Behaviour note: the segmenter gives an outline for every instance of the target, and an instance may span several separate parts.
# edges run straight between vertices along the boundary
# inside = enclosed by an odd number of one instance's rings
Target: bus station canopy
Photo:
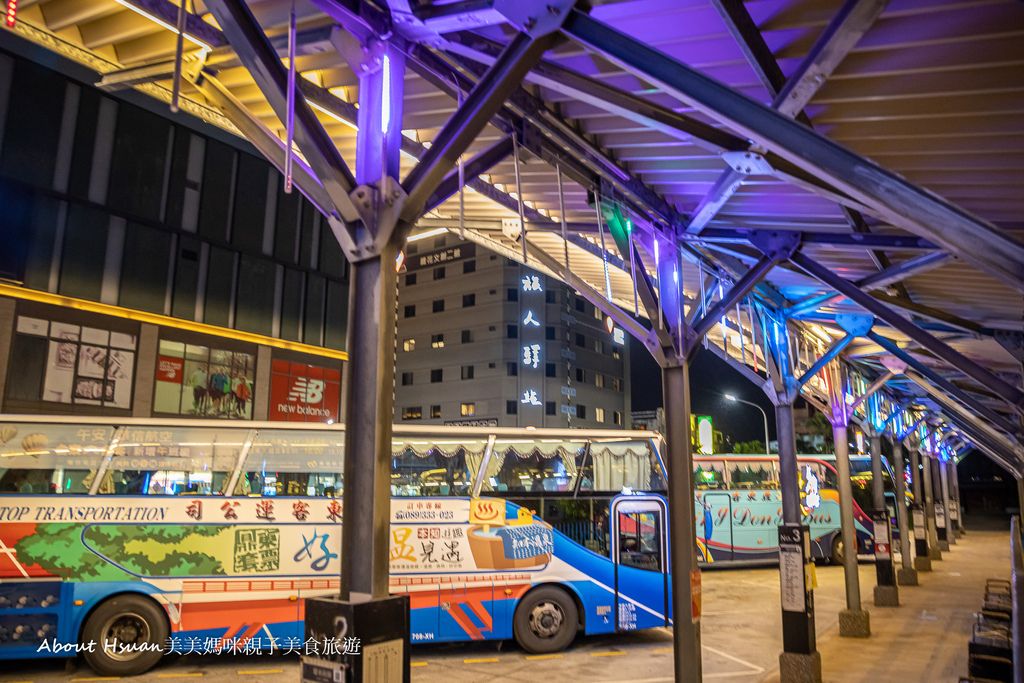
[[[461,199],[457,183],[442,183],[425,203],[411,239],[444,228],[570,283],[656,353],[672,342],[661,331],[675,320],[709,333],[704,344],[763,386],[772,335],[787,334],[793,375],[814,371],[802,390],[813,403],[827,407],[828,379],[815,362],[838,344],[856,394],[885,377],[883,418],[898,409],[927,410],[954,452],[975,446],[1019,476],[1024,472],[1021,446],[1024,262],[1024,130],[1024,6],[1014,0],[631,0],[577,4],[564,0],[364,1],[360,0],[187,0],[184,16],[170,0],[20,0],[14,33],[98,71],[97,83],[109,91],[133,87],[163,101],[171,100],[178,20],[185,22],[181,109],[247,138],[280,166],[287,124],[266,56],[276,54],[288,68],[290,14],[294,6],[297,89],[345,167],[355,169],[361,78],[383,68],[381,44],[400,52],[402,180],[439,144],[463,161],[466,187]],[[348,225],[360,218],[338,198],[298,136],[297,186],[318,206]],[[494,86],[504,103],[492,114],[472,110],[475,83]],[[446,135],[477,117],[486,121],[472,143],[460,150]],[[667,304],[677,279],[682,293],[681,311]],[[248,10],[255,32],[232,19]]]

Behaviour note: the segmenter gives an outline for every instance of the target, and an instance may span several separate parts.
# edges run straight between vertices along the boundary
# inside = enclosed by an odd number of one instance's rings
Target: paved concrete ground
[[[859,566],[864,606],[870,611],[873,637],[862,641],[838,638],[838,611],[845,607],[842,567],[819,567],[816,618],[826,682],[955,682],[967,669],[967,640],[974,613],[979,607],[986,578],[1009,576],[1009,543],[1006,531],[973,531],[921,577],[923,586],[901,590],[901,608],[874,608],[871,603],[875,572],[871,563]],[[672,680],[671,632],[665,628],[636,633],[578,639],[569,652],[543,658],[530,657],[511,642],[450,644],[416,646],[413,651],[413,683],[506,681],[528,683],[552,683],[558,679],[629,683],[667,682]],[[779,680],[776,670],[781,644],[778,571],[772,568],[704,572],[703,664],[705,680],[741,683]],[[190,678],[235,683],[298,682],[298,660],[290,656],[174,656],[146,675],[133,679],[143,683]],[[53,660],[40,662],[5,662],[2,666],[1,682],[101,681],[85,665]],[[894,662],[901,662],[898,671],[888,671]]]

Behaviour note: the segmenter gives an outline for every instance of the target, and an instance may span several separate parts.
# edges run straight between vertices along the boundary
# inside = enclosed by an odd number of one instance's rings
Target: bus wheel
[[[137,595],[120,595],[111,598],[99,605],[87,619],[82,630],[82,642],[88,649],[84,653],[84,659],[94,671],[103,676],[126,676],[140,674],[150,669],[161,660],[169,634],[167,619],[161,608],[153,600]]]
[[[840,534],[838,534],[833,538],[830,557],[830,562],[835,565],[842,565],[844,560],[843,555],[843,542]]]
[[[578,611],[574,600],[562,590],[551,586],[544,586],[528,593],[519,603],[516,609],[513,622],[513,629],[516,641],[528,652],[536,654],[552,653],[565,649],[575,637],[578,626]]]

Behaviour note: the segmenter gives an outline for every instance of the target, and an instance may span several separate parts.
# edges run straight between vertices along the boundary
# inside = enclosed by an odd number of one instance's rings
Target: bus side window
[[[649,571],[661,572],[661,558],[658,523],[658,516],[648,512],[636,512],[632,513],[619,513],[619,564]]]

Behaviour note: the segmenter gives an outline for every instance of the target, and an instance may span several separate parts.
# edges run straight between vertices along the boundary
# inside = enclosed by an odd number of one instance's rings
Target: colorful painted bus
[[[77,649],[100,675],[127,675],[146,671],[167,651],[299,650],[302,646],[304,599],[338,592],[344,431],[336,425],[291,426],[274,423],[151,421],[25,417],[0,420],[0,659],[68,656]],[[391,592],[410,595],[412,642],[515,638],[530,653],[565,649],[578,632],[601,633],[671,625],[666,503],[659,495],[610,495],[610,548],[606,555],[590,551],[519,505],[487,494],[554,488],[583,476],[608,494],[650,479],[657,460],[656,434],[617,431],[458,429],[395,427],[391,515]]]
[[[305,597],[335,594],[338,588],[344,429],[338,425],[78,418],[0,417],[0,659],[66,655],[77,643],[86,661],[102,675],[128,675],[153,667],[165,651],[295,649],[301,646]],[[656,432],[430,427],[395,426],[392,448],[391,591],[410,595],[413,643],[514,638],[529,652],[563,650],[576,636],[671,625],[667,515],[660,436]],[[701,484],[694,496],[699,545],[705,561],[772,560],[781,515],[775,466],[769,456],[718,456],[694,462]],[[822,504],[810,517],[817,555],[827,556],[839,527],[829,459],[816,456],[801,462],[816,473]]]

